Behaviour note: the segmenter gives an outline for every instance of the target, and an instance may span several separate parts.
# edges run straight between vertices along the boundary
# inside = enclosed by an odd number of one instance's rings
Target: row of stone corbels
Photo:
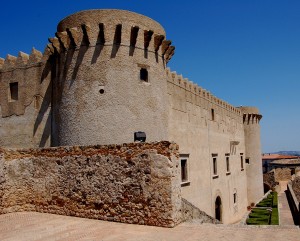
[[[61,32],[56,32],[56,37],[52,38],[48,38],[50,43],[47,46],[51,53],[59,53],[66,50],[70,48],[74,48],[79,47],[83,45],[95,46],[100,44],[103,45],[110,45],[117,44],[126,46],[131,47],[135,47],[157,53],[164,57],[167,62],[169,61],[174,54],[175,48],[174,46],[171,46],[171,40],[165,40],[165,36],[156,34],[151,30],[145,30],[141,29],[137,26],[117,25],[111,26],[100,23],[97,29],[93,29],[89,24],[82,24],[80,28],[76,27],[70,28],[65,31]]]
[[[34,48],[33,48],[30,55],[27,54],[20,51],[17,57],[12,55],[7,55],[5,59],[1,58],[0,59],[0,71],[10,70],[14,68],[23,67],[34,65],[35,65],[48,59],[49,55],[49,53],[47,49],[46,49],[44,54]]]
[[[259,124],[260,121],[262,117],[262,115],[255,113],[243,113],[243,123],[246,124]]]
[[[242,114],[240,110],[239,109],[220,99],[211,94],[210,92],[200,87],[199,86],[188,79],[183,77],[182,75],[178,75],[175,71],[172,72],[169,67],[166,70],[168,78],[168,80],[178,86],[179,86],[187,91],[188,91],[199,97],[206,99],[212,103],[220,107],[236,114],[240,115]]]

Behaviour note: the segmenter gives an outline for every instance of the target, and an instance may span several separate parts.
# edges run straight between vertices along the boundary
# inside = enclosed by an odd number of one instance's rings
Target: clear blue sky
[[[8,54],[17,55],[19,51],[30,53],[32,46],[43,51],[47,43],[48,37],[53,37],[56,30],[56,26],[59,21],[68,15],[81,10],[101,8],[110,8],[125,9],[146,15],[161,23],[167,33],[167,38],[171,40],[176,47],[175,55],[169,63],[171,69],[203,87],[218,97],[236,106],[257,106],[263,115],[261,123],[261,135],[263,151],[268,152],[283,150],[300,150],[300,104],[300,0],[191,0],[187,1],[177,0],[152,1],[130,0],[42,0],[33,0],[27,1],[13,0],[2,2],[0,27],[1,31],[0,46],[0,57],[4,58]]]

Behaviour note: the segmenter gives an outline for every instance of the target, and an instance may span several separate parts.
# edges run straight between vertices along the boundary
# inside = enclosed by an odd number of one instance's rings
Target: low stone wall
[[[294,186],[292,182],[289,182],[287,186],[287,196],[289,204],[293,217],[294,221],[296,225],[300,225],[300,206],[299,199],[298,199],[294,189]]]
[[[182,221],[191,221],[199,223],[208,223],[219,224],[220,222],[220,221],[210,216],[186,200],[187,199],[182,198]]]
[[[273,171],[263,174],[263,182],[269,186],[271,188],[269,189],[275,190],[275,188],[279,183],[275,181],[275,175]]]
[[[21,211],[33,211],[75,216],[128,223],[151,225],[167,227],[172,227],[181,222],[181,203],[178,146],[169,142],[159,142],[155,143],[137,143],[118,145],[75,147],[65,147],[38,149],[14,150],[0,149],[0,214]]]

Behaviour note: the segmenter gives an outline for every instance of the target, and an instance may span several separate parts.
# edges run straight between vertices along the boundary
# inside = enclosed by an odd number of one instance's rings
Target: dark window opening
[[[246,158],[245,161],[247,164],[250,164],[250,159],[248,158]]]
[[[295,173],[295,168],[291,168],[291,175],[294,175]]]
[[[215,114],[214,109],[211,109],[211,120],[214,121],[215,119]]]
[[[222,221],[222,205],[221,198],[219,196],[216,198],[215,205],[215,218],[220,221]]]
[[[148,70],[145,68],[141,68],[140,73],[140,80],[142,80],[146,82],[148,82]]]
[[[217,158],[214,157],[213,160],[213,174],[216,175],[217,175]]]
[[[241,155],[240,159],[241,157],[241,170],[244,170],[244,159],[242,155]]]
[[[181,181],[184,182],[188,181],[188,177],[187,166],[187,159],[181,159]]]
[[[235,193],[233,194],[234,204],[236,204],[237,200],[237,194]]]
[[[19,96],[18,95],[18,82],[13,82],[15,83],[10,83],[10,100],[13,101],[17,101]]]
[[[230,166],[229,162],[229,158],[227,155],[226,160],[226,166],[227,172],[230,172]]]

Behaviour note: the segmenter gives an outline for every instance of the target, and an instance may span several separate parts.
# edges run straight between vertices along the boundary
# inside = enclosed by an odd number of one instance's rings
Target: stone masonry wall
[[[118,145],[75,147],[66,147],[16,150],[0,149],[0,214],[21,211],[35,211],[120,222],[168,227],[173,227],[181,221],[181,202],[178,157],[178,145],[167,142],[158,142],[154,143],[137,143]]]
[[[275,174],[275,181],[286,181],[291,180],[291,172],[290,168],[276,168],[274,172]]]
[[[210,223],[217,224],[221,223],[220,221],[208,215],[192,204],[186,200],[187,199],[182,198],[182,220],[185,221],[201,223]]]

